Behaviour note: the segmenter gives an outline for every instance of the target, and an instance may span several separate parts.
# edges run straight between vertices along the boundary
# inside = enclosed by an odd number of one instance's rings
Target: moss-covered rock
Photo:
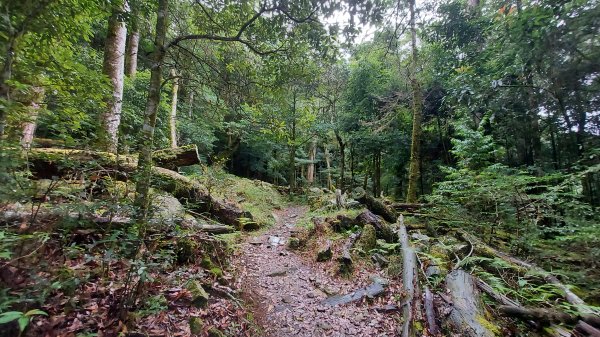
[[[188,282],[186,289],[191,292],[192,297],[192,301],[193,305],[199,308],[205,307],[208,303],[209,297],[208,293],[204,290],[203,286],[196,280]]]
[[[371,250],[375,248],[377,244],[376,229],[371,225],[365,225],[362,232],[361,236],[357,242],[357,246],[362,252],[367,253]]]
[[[300,239],[295,237],[290,237],[288,241],[288,247],[291,249],[296,249],[300,248]]]
[[[204,323],[200,317],[191,317],[189,320],[189,325],[191,334],[196,335],[197,335],[201,334]]]
[[[211,257],[205,256],[202,259],[200,264],[202,268],[209,269],[213,268],[213,264],[210,258]]]

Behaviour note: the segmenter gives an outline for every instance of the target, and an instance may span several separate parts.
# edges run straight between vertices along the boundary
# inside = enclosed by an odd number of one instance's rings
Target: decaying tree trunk
[[[106,109],[100,115],[100,128],[99,132],[101,145],[109,152],[116,153],[118,145],[118,131],[120,123],[123,92],[123,84],[125,56],[126,36],[127,31],[124,19],[126,11],[126,5],[125,0],[113,5],[112,13],[109,19],[107,36],[105,42],[104,51],[103,72],[109,79],[111,83],[111,97],[108,99]]]
[[[68,174],[79,174],[78,168],[73,168],[72,162],[85,163],[94,163],[98,168],[96,175],[110,175],[114,178],[121,180],[128,180],[130,174],[136,172],[138,167],[133,157],[117,156],[113,154],[104,152],[93,152],[81,150],[55,149],[32,149],[29,154],[29,158],[34,176],[46,178]],[[146,182],[148,187],[153,186],[172,194],[182,202],[187,202],[191,210],[201,213],[209,213],[220,222],[240,228],[244,219],[251,220],[252,216],[247,212],[242,211],[237,205],[215,199],[208,192],[200,183],[171,170],[160,167],[151,167],[151,173],[155,178]]]
[[[401,337],[412,337],[417,335],[414,327],[415,313],[419,310],[417,302],[419,298],[418,278],[417,269],[417,263],[416,254],[409,241],[407,231],[401,214],[398,220],[399,228],[398,232],[399,240],[402,249],[403,267],[402,277],[404,289],[406,294],[402,304],[404,324],[403,322]]]
[[[200,230],[200,231],[212,234],[225,234],[234,232],[235,230],[232,226],[222,225],[201,224],[193,228]]]
[[[418,213],[421,209],[421,208],[425,207],[425,204],[419,203],[394,203],[389,206],[397,212]]]
[[[353,268],[353,263],[351,255],[351,250],[357,241],[360,237],[363,231],[359,231],[350,235],[344,244],[342,251],[342,255],[338,258],[340,273],[345,274],[352,272]]]
[[[177,103],[178,97],[179,79],[176,70],[172,69],[169,75],[173,78],[172,93],[171,106],[169,122],[170,140],[171,148],[177,148],[177,127],[176,129],[177,121],[176,115],[177,111]]]
[[[542,308],[527,308],[519,306],[502,305],[498,307],[499,312],[506,316],[515,317],[527,320],[533,320],[540,324],[545,325],[552,323],[564,323],[571,324],[577,322],[578,318],[577,317],[563,312]]]
[[[372,225],[375,229],[376,234],[377,238],[383,239],[388,242],[394,242],[397,237],[390,226],[379,219],[376,215],[371,212],[367,210],[361,213],[355,218],[354,223],[362,226],[367,225]]]
[[[578,337],[600,337],[600,330],[599,330],[583,321],[579,321],[575,327],[573,332],[573,336]]]
[[[485,310],[479,296],[473,277],[469,274],[462,270],[455,270],[446,276],[446,284],[452,303],[451,313],[448,317],[451,324],[457,333],[462,336],[475,337],[495,337],[494,333],[488,329],[487,325],[492,323],[485,324]]]
[[[341,189],[336,189],[335,192],[336,207],[339,209],[341,209],[345,208],[345,199],[343,194],[342,193]]]
[[[428,331],[433,335],[440,335],[440,330],[437,323],[434,302],[434,298],[433,294],[430,290],[429,287],[425,287],[424,290],[425,293],[424,298],[424,303],[425,313],[427,321]]]
[[[44,87],[32,87],[28,95],[29,104],[26,108],[28,120],[23,124],[23,131],[21,139],[21,144],[23,148],[28,149],[31,147],[37,125],[37,119],[39,114],[42,107],[42,102],[45,96],[45,91]]]
[[[381,201],[368,194],[364,189],[357,189],[353,196],[357,201],[365,205],[369,210],[375,214],[382,216],[387,222],[394,223],[397,219],[397,215],[395,211],[391,209],[387,206]]]
[[[176,170],[178,167],[194,165],[200,163],[197,146],[194,144],[190,145],[186,145],[181,147],[166,149],[158,150],[153,152],[153,161],[154,165],[173,170]]]
[[[332,244],[331,240],[326,240],[321,246],[318,251],[317,254],[317,262],[322,262],[330,260],[332,257]]]

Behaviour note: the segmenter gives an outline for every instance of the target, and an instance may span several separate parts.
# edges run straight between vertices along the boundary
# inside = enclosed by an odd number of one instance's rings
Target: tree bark
[[[479,296],[473,277],[469,274],[462,270],[455,270],[446,276],[446,285],[452,302],[452,306],[450,314],[448,318],[451,324],[461,336],[476,337],[493,337],[496,335],[485,326],[488,324],[482,324],[482,320],[485,320],[484,308]]]
[[[434,302],[434,298],[433,294],[428,287],[425,287],[424,290],[425,291],[424,302],[425,311],[429,333],[435,336],[440,334],[440,330],[437,323]]]
[[[31,147],[37,125],[37,119],[42,106],[41,104],[45,96],[45,91],[44,87],[32,87],[30,97],[29,99],[30,103],[26,108],[28,120],[23,124],[23,131],[21,140],[21,144],[23,148],[28,149]]]
[[[410,63],[410,78],[412,93],[412,105],[413,115],[412,136],[409,175],[407,198],[407,203],[415,203],[417,200],[417,188],[420,172],[420,154],[421,132],[421,127],[423,100],[420,83],[417,77],[418,60],[417,45],[416,41],[417,37],[416,25],[415,0],[409,0],[410,20],[411,43],[412,55]]]
[[[176,126],[177,118],[176,120],[177,104],[178,96],[179,80],[176,69],[172,69],[170,74],[173,79],[172,91],[172,95],[170,115],[169,122],[170,134],[170,138],[171,148],[177,148],[177,130]]]
[[[107,102],[106,110],[100,114],[100,129],[98,133],[100,138],[100,143],[108,152],[117,153],[118,141],[118,132],[120,123],[121,115],[123,92],[123,84],[125,55],[126,37],[127,32],[124,18],[126,11],[126,5],[124,1],[114,6],[108,24],[107,36],[105,42],[104,50],[103,73],[109,78],[111,85],[111,95]]]
[[[398,233],[400,246],[402,250],[403,266],[402,278],[405,295],[402,305],[404,322],[403,324],[401,336],[404,337],[413,337],[417,335],[414,327],[415,313],[419,310],[417,307],[417,301],[419,297],[417,266],[416,254],[409,241],[407,231],[403,219],[402,214],[398,219],[399,229]]]
[[[153,152],[153,157],[154,165],[173,170],[177,170],[178,167],[194,165],[200,163],[197,146],[195,145],[186,145],[181,147],[158,150]]]
[[[361,230],[350,235],[344,244],[342,248],[342,255],[338,258],[340,273],[345,274],[353,272],[353,261],[351,255],[351,250],[357,241],[360,237],[362,233]]]
[[[356,190],[352,197],[359,202],[363,204],[372,212],[383,217],[387,222],[394,223],[397,219],[397,215],[395,211],[391,209],[387,206],[381,201],[377,199],[370,195],[365,191],[357,188],[357,192]]]
[[[333,190],[332,180],[331,169],[331,160],[329,150],[327,144],[324,144],[325,159],[326,163],[327,173],[327,187],[329,190]]]
[[[307,181],[310,187],[311,186],[312,186],[314,182],[315,176],[315,161],[316,157],[317,143],[316,139],[312,139],[314,140],[310,143],[309,154],[309,158],[308,158],[310,162],[308,165],[307,174]]]
[[[335,131],[335,136],[339,146],[340,156],[340,176],[338,184],[338,187],[343,193],[345,185],[344,179],[345,171],[345,147],[346,145],[343,140],[338,130]],[[353,175],[353,169],[352,171],[352,177]]]
[[[154,132],[160,101],[160,93],[162,78],[162,70],[165,53],[165,43],[168,25],[167,21],[168,13],[168,0],[159,0],[158,4],[156,29],[155,46],[152,59],[150,84],[149,87],[144,119],[144,124],[141,133],[141,151],[138,162],[138,167],[139,173],[136,188],[136,194],[135,205],[139,208],[138,219],[140,222],[144,222],[148,214],[148,195],[152,174],[152,156]]]
[[[372,225],[375,229],[376,237],[384,240],[388,242],[396,241],[397,237],[392,229],[390,225],[381,221],[376,215],[371,212],[367,210],[358,215],[354,220],[353,223],[362,227],[366,225]]]

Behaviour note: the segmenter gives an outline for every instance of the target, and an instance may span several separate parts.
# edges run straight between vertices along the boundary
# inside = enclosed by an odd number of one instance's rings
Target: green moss
[[[500,331],[499,327],[495,325],[484,317],[480,315],[477,315],[476,318],[477,321],[486,329],[494,333],[494,335],[498,336],[500,335]]]
[[[197,317],[191,317],[189,320],[190,332],[194,335],[199,335],[201,332],[204,325],[204,323],[201,318]]]
[[[218,329],[214,327],[211,327],[208,332],[208,336],[211,337],[226,337],[226,335]]]
[[[199,308],[205,307],[208,303],[209,297],[208,293],[204,290],[203,286],[197,281],[189,281],[186,288],[191,293],[192,297],[192,301],[193,305]]]
[[[203,268],[208,269],[209,269],[213,268],[213,264],[210,258],[211,257],[206,256],[204,257],[203,257],[201,262],[200,264]]]
[[[209,272],[218,278],[224,277],[223,276],[223,272],[220,268],[216,267],[214,267],[210,269]]]
[[[357,246],[362,252],[367,253],[372,249],[376,247],[377,243],[376,234],[375,228],[371,225],[367,225],[363,227],[362,233],[357,243]]]

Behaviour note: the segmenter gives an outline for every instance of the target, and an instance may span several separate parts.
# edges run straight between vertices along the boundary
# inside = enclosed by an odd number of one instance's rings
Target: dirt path
[[[238,280],[247,300],[251,302],[255,319],[261,325],[265,336],[274,337],[297,336],[393,336],[396,326],[396,314],[378,312],[375,308],[394,300],[389,293],[374,303],[367,304],[363,301],[332,307],[321,303],[329,294],[337,293],[345,294],[365,285],[366,280],[357,277],[350,280],[341,279],[331,275],[323,264],[316,264],[305,257],[287,249],[287,242],[296,222],[307,210],[302,207],[291,207],[274,212],[278,223],[262,235],[247,238],[235,262],[238,273]],[[281,245],[274,242],[274,237],[282,239]]]

